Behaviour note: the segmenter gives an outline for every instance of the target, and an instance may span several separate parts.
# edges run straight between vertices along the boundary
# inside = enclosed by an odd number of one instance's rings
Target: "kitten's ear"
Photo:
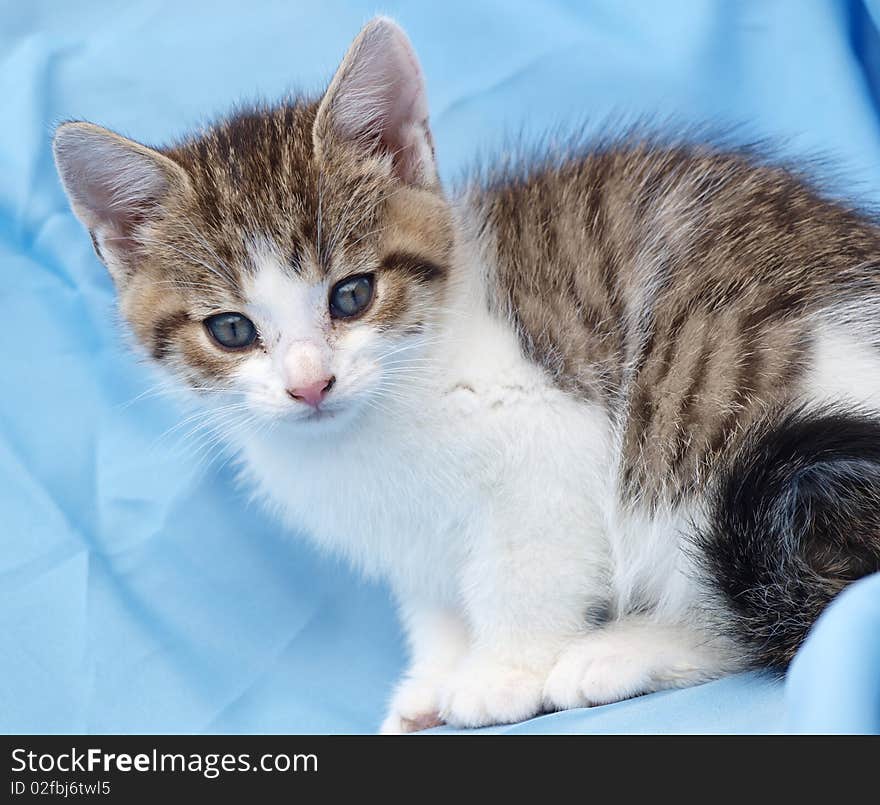
[[[62,124],[56,131],[53,142],[54,155],[58,171],[74,212],[90,233],[97,253],[116,280],[133,268],[132,260],[139,228],[162,214],[164,205],[172,194],[184,192],[190,183],[184,169],[164,155],[94,124],[75,122]]]
[[[319,156],[327,152],[335,142],[340,141],[389,155],[398,178],[409,184],[430,188],[438,184],[432,139],[428,124],[428,107],[423,74],[412,46],[404,31],[393,20],[379,16],[366,25],[350,47],[319,106],[313,132],[315,150]]]

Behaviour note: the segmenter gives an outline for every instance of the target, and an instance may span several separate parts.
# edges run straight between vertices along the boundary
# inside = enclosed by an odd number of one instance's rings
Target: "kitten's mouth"
[[[345,412],[345,406],[328,406],[326,407],[322,406],[317,408],[310,408],[306,413],[299,413],[296,417],[296,422],[304,424],[321,424],[330,423],[340,418]]]
[[[304,412],[299,412],[288,420],[295,429],[303,434],[323,435],[339,431],[348,427],[357,419],[357,415],[361,409],[358,404],[347,401],[343,404],[340,400],[339,404],[331,404]]]
[[[314,421],[322,421],[331,419],[335,416],[337,412],[331,409],[323,408],[312,408],[305,416],[301,416],[300,419],[307,422]]]

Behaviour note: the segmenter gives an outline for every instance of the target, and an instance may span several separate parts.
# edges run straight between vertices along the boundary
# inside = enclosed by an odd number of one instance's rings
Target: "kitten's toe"
[[[444,725],[439,713],[435,711],[422,713],[407,717],[396,711],[391,711],[386,717],[381,726],[379,732],[384,735],[401,735],[424,730]]]
[[[420,731],[440,726],[444,723],[440,717],[439,712],[434,711],[427,713],[423,713],[413,718],[406,718],[402,719],[404,732],[413,732]]]
[[[408,678],[402,681],[392,699],[388,714],[380,728],[380,734],[404,734],[423,730],[442,725],[443,721],[439,714],[438,694],[439,684],[431,680]]]
[[[496,662],[477,661],[465,663],[453,677],[441,700],[441,715],[448,724],[462,728],[471,728],[522,721],[532,717],[541,711],[544,676],[530,670]]]
[[[598,634],[581,638],[564,651],[548,678],[544,688],[544,700],[548,706],[559,710],[590,706],[622,700],[647,691],[651,686],[650,664],[653,658],[640,656],[636,646],[634,651],[629,652],[615,642]]]
[[[579,647],[571,646],[561,656],[548,677],[543,690],[543,698],[545,703],[550,709],[563,710],[584,707],[589,705],[581,689],[581,683],[590,661]]]
[[[658,689],[652,678],[652,668],[648,659],[625,654],[611,654],[595,657],[585,670],[580,685],[580,691],[587,705],[592,706],[611,703],[634,697]]]

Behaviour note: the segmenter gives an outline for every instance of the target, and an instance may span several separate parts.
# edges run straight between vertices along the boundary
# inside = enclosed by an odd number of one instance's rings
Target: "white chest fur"
[[[552,387],[538,367],[522,357],[516,338],[507,326],[482,314],[458,329],[455,342],[442,344],[446,354],[438,364],[436,382],[399,411],[371,412],[346,432],[321,439],[279,435],[248,440],[241,446],[249,476],[292,528],[306,531],[318,544],[344,556],[368,573],[388,577],[395,587],[453,601],[460,593],[462,570],[480,542],[509,539],[498,530],[514,528],[518,508],[528,529],[543,529],[549,540],[558,539],[558,523],[580,524],[577,533],[566,533],[563,539],[587,542],[596,529],[587,525],[601,520],[598,504],[607,497],[609,426],[602,412]],[[589,553],[605,550],[594,544]]]

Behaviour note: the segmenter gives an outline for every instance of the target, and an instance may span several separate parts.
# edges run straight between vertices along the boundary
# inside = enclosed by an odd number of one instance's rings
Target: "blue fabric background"
[[[291,88],[320,89],[362,23],[377,10],[373,2],[130,2],[2,0],[0,9],[0,364],[0,732],[358,732],[375,730],[404,656],[387,592],[365,584],[279,529],[247,500],[221,459],[206,468],[170,429],[180,417],[171,402],[144,394],[155,381],[147,368],[132,361],[117,333],[111,284],[63,197],[52,163],[49,140],[54,123],[66,118],[89,118],[150,144],[186,132],[241,99],[274,98]],[[777,137],[785,154],[831,154],[842,169],[841,190],[880,202],[880,132],[878,128],[878,3],[813,0],[525,2],[521,0],[446,0],[442,3],[384,2],[380,9],[397,17],[408,30],[425,64],[442,173],[453,178],[476,154],[497,152],[510,132],[532,136],[550,127],[603,129],[603,120],[647,116],[717,125],[742,124],[738,137]],[[595,709],[552,715],[502,732],[771,732],[783,730],[880,730],[880,580],[871,578],[854,589],[828,615],[796,663],[787,688],[766,676],[747,675]]]

